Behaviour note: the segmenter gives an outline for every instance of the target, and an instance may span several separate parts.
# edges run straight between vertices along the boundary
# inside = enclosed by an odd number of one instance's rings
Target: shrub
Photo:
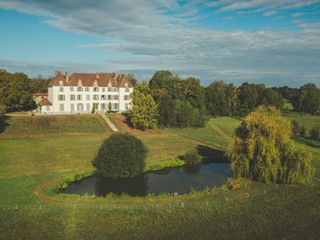
[[[290,138],[291,130],[289,122],[284,119],[280,116],[280,111],[274,107],[264,107],[260,106],[255,112],[250,113],[236,130],[233,143],[228,150],[228,155],[231,160],[231,167],[235,177],[243,177],[268,183],[270,182],[283,183],[304,183],[310,180],[312,175],[313,169],[311,163],[311,155],[295,147],[293,142]]]
[[[292,122],[291,120],[292,133],[294,136],[298,136],[300,131],[300,129],[299,122],[297,120],[293,120]]]
[[[147,153],[147,150],[142,141],[131,135],[119,133],[113,134],[103,142],[93,162],[93,166],[96,167],[96,172],[98,175],[116,178],[132,177],[140,174],[144,171],[145,163],[144,161]]]
[[[185,164],[192,165],[196,165],[202,162],[201,159],[196,150],[192,149],[194,150],[190,150],[184,154],[184,161],[187,163]]]
[[[5,105],[1,105],[0,103],[0,120],[2,120],[5,116],[6,112],[6,108]]]
[[[318,140],[319,138],[320,132],[319,128],[320,130],[320,127],[318,126],[314,127],[310,130],[310,138],[314,140]]]
[[[305,138],[306,136],[306,131],[305,127],[301,126],[299,130],[299,136]]]

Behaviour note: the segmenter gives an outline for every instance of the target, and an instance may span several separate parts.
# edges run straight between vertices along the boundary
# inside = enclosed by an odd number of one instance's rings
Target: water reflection
[[[125,193],[132,196],[144,196],[148,194],[171,193],[177,193],[182,194],[190,192],[191,189],[198,190],[202,190],[207,187],[212,187],[220,185],[227,181],[227,177],[231,177],[230,165],[226,163],[208,163],[195,166],[187,166],[163,169],[158,171],[147,172],[139,176],[121,179],[114,179],[105,177],[93,176],[84,179],[70,184],[68,186],[63,192],[73,194],[78,194],[82,195],[87,194],[91,195],[104,196],[109,193],[113,193],[119,195]]]

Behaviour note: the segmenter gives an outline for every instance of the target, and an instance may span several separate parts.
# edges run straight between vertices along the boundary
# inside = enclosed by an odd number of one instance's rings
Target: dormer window
[[[60,80],[59,83],[60,86],[63,86],[63,81]]]
[[[99,88],[98,87],[94,87],[93,90],[94,92],[98,92],[99,90]]]
[[[98,86],[98,83],[96,79],[93,84],[93,86]]]

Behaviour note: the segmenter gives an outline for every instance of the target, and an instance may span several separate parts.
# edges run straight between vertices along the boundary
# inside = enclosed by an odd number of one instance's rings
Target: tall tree
[[[132,107],[129,112],[128,117],[128,121],[136,128],[143,130],[150,128],[154,128],[157,124],[158,110],[157,105],[152,96],[149,88],[147,83],[141,82],[136,85],[133,92],[132,97]]]
[[[274,107],[269,107],[261,106],[254,112],[250,113],[236,130],[233,143],[229,149],[228,154],[231,160],[231,167],[236,177],[244,177],[268,183],[270,182],[295,183],[304,183],[311,179],[313,171],[310,154],[297,148],[290,138],[291,134],[290,122],[284,119],[280,115],[280,111]]]
[[[5,71],[0,71],[0,104],[5,105],[8,112],[35,109],[36,105],[32,97],[32,91],[30,85],[30,81],[27,76],[23,73],[16,73],[12,74]]]
[[[300,88],[292,99],[292,103],[294,107],[294,110],[308,113],[312,114],[316,114],[320,109],[320,90],[315,84],[309,83],[301,87]]]

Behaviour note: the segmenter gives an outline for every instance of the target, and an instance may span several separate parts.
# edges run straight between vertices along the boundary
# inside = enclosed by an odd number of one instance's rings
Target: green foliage
[[[0,104],[0,121],[5,117],[6,111],[6,106]]]
[[[5,105],[8,112],[16,111],[29,110],[36,108],[36,105],[32,97],[32,91],[30,81],[28,78],[28,76],[22,73],[16,73],[12,74],[5,71],[0,71],[0,104]]]
[[[183,158],[185,162],[189,165],[196,165],[201,163],[202,161],[197,151],[198,150],[193,149],[191,150],[190,150],[184,154]]]
[[[127,79],[134,87],[136,85],[138,81],[137,80],[134,75],[135,74],[130,73],[127,75]]]
[[[293,120],[292,122],[291,120],[292,134],[295,136],[299,136],[300,132],[300,126],[298,121],[297,120]]]
[[[97,174],[104,176],[115,178],[119,178],[130,177],[138,175],[143,173],[145,165],[145,161],[147,150],[142,141],[131,135],[127,134],[118,133],[114,133],[108,138],[103,142],[93,162],[93,166],[97,168],[96,169]]]
[[[201,85],[199,80],[192,77],[190,77],[184,80],[168,71],[157,71],[151,79],[149,85],[153,96],[158,105],[159,112],[158,121],[160,125],[168,127],[200,127],[204,126],[207,119],[206,112],[204,108],[205,104],[205,93],[204,89]]]
[[[320,126],[318,125],[316,126],[311,129],[310,130],[310,138],[314,140],[320,140]]]
[[[207,111],[210,114],[214,116],[224,116],[231,115],[235,112],[236,108],[237,95],[236,88],[231,84],[226,84],[222,81],[216,81],[208,86],[205,90],[206,105]]]
[[[320,107],[320,90],[315,84],[309,83],[301,87],[300,88],[291,99],[291,101],[294,107],[294,110],[297,111],[313,114],[315,114],[319,111]]]
[[[282,108],[284,103],[284,101],[281,95],[276,91],[269,88],[266,88],[265,85],[261,84],[255,84],[243,83],[238,89],[238,100],[237,107],[238,115],[243,116],[247,115],[249,113],[254,110],[257,106],[261,105],[268,106],[275,106],[278,108]]]
[[[128,116],[128,120],[132,125],[134,127],[143,130],[153,128],[157,125],[158,108],[151,94],[150,90],[148,86],[145,82],[143,82],[136,85],[133,92],[132,97],[132,107],[129,112]]]
[[[50,81],[50,79],[48,79],[44,78],[40,75],[35,78],[31,79],[30,84],[31,91],[32,93],[43,92],[47,92],[48,90],[48,85]]]
[[[291,133],[291,127],[288,121],[281,118],[280,111],[273,107],[267,107],[261,106],[254,112],[250,113],[236,130],[233,143],[228,150],[228,155],[231,160],[231,166],[234,173],[235,177],[244,177],[268,183],[272,182],[293,183],[304,183],[311,179],[312,174],[311,157],[308,153],[297,149],[290,139]]]

